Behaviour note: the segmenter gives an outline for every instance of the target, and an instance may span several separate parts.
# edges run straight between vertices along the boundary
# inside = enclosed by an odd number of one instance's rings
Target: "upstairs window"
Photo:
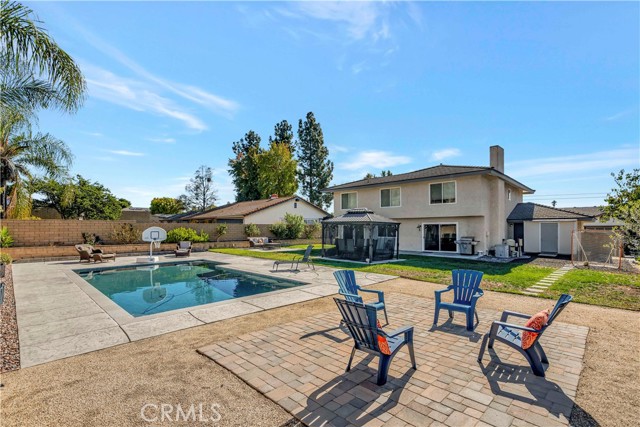
[[[400,202],[401,197],[400,196],[400,188],[382,189],[380,193],[381,201],[381,207],[385,208],[388,207],[398,207],[402,204]]]
[[[342,193],[341,196],[341,209],[345,210],[348,209],[352,209],[357,207],[357,193],[353,192],[354,193]]]
[[[456,185],[455,181],[440,183],[430,184],[430,204],[445,204],[456,203]]]

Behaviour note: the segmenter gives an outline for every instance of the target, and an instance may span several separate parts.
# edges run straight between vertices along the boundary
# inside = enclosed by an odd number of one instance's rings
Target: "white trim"
[[[394,187],[390,187],[380,188],[378,193],[379,195],[379,204],[381,209],[394,208],[402,207],[402,190],[400,186],[396,186]],[[381,195],[382,191],[387,190],[391,190],[393,189],[397,189],[400,191],[400,195],[399,200],[400,204],[396,206],[382,206],[382,197]],[[391,194],[390,196],[390,201],[391,199]]]
[[[438,226],[447,225],[455,225],[456,229],[456,236],[458,236],[459,230],[459,222],[455,222],[451,221],[452,222],[428,222],[422,223],[421,237],[422,247],[422,252],[426,252],[425,245],[425,241],[424,234],[426,229],[425,225],[440,225]],[[456,251],[441,251],[443,250],[432,251],[430,252],[453,253],[459,253],[459,249],[456,243]],[[439,249],[440,247],[440,240],[441,236],[437,236],[439,237],[438,243],[439,241]]]
[[[356,208],[358,207],[358,192],[356,191],[351,191],[347,192],[339,193],[340,195],[340,209],[342,210],[346,210]],[[356,203],[354,207],[346,208],[342,206],[342,195],[344,195],[345,194],[355,194],[356,196]]]
[[[428,188],[428,204],[431,205],[452,205],[457,204],[458,197],[457,196],[457,181],[455,180],[448,180],[450,181],[445,181],[433,182],[429,183]],[[440,184],[449,183],[451,182],[455,183],[454,184],[455,196],[455,201],[451,203],[452,202],[444,203],[431,203],[431,196],[430,198],[431,190],[431,186],[435,184]],[[444,200],[444,187],[442,187],[442,196]]]

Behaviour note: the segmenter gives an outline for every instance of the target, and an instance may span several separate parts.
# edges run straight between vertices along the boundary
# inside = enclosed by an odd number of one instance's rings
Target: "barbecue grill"
[[[475,240],[474,236],[465,236],[455,241],[459,248],[459,253],[467,255],[474,255],[475,247],[479,242]]]

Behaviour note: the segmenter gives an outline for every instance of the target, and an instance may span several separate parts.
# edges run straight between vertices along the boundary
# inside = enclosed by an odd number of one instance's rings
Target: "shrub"
[[[313,239],[320,232],[321,228],[321,224],[319,222],[315,222],[311,224],[307,224],[304,226],[303,235],[305,239]]]
[[[219,241],[220,238],[227,234],[228,230],[228,225],[223,223],[224,224],[218,224],[215,229],[216,235],[217,235],[216,240],[217,241]]]
[[[247,224],[244,229],[245,233],[248,237],[255,237],[260,236],[261,232],[258,226],[254,224]]]
[[[274,236],[279,239],[286,239],[288,234],[288,232],[286,224],[281,222],[277,222],[279,223],[272,224],[269,228],[269,229]]]
[[[194,243],[203,242],[207,242],[209,239],[209,235],[201,230],[199,235],[194,229],[185,227],[181,227],[169,231],[167,234],[167,237],[166,241],[170,243],[177,243],[181,241],[190,241]]]
[[[102,239],[97,235],[93,233],[86,233],[84,232],[82,233],[83,243],[90,245],[94,245],[103,243]]]
[[[0,253],[0,262],[4,264],[11,264],[12,262],[12,258],[9,254],[5,253]]]
[[[120,244],[130,244],[138,242],[141,240],[141,231],[139,230],[131,224],[121,224],[114,228],[111,234],[111,239]]]
[[[300,237],[304,230],[305,226],[304,220],[301,215],[297,215],[286,213],[284,218],[284,222],[280,222],[270,225],[270,231],[279,238],[290,239],[296,239]]]
[[[10,234],[8,229],[5,225],[0,230],[0,247],[6,248],[11,246],[14,242],[14,240]]]

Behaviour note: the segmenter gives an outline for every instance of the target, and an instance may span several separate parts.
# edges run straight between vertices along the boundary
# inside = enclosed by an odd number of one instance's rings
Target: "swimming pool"
[[[82,278],[134,317],[142,316],[222,301],[305,285],[306,283],[267,276],[231,269],[220,263],[198,260],[199,261],[178,262],[149,265],[136,265],[95,269],[73,270]]]

